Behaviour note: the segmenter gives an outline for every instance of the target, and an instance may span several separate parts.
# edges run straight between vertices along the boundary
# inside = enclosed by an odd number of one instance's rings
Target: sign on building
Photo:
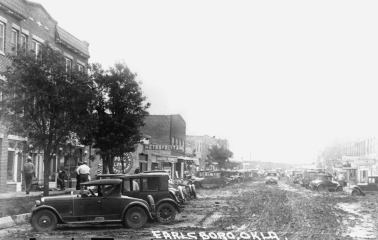
[[[124,164],[124,173],[128,173],[131,169],[133,165],[133,159],[131,154],[129,153],[125,153],[123,158]],[[121,158],[119,157],[115,157],[114,160],[114,164],[113,169],[114,173],[123,173],[122,169],[122,165]]]

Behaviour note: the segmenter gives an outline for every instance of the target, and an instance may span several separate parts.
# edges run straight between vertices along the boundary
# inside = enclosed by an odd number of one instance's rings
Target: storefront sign
[[[175,157],[169,157],[159,156],[155,159],[158,161],[162,161],[166,162],[177,163],[178,161],[179,160]]]
[[[184,146],[174,145],[160,145],[150,144],[148,145],[144,145],[144,149],[147,150],[173,150],[180,151],[178,150],[184,151]]]
[[[133,165],[133,159],[131,154],[129,153],[125,153],[123,158],[124,166],[124,173],[128,173],[132,167]],[[122,165],[121,158],[119,157],[115,157],[114,160],[114,164],[113,169],[114,173],[123,173],[122,169]]]

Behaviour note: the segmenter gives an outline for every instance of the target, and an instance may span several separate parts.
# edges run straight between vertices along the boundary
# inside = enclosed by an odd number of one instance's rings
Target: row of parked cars
[[[121,223],[123,226],[131,228],[141,228],[146,224],[148,220],[155,220],[164,224],[171,223],[175,218],[177,212],[180,213],[186,201],[197,198],[195,186],[190,182],[186,184],[182,183],[171,184],[168,173],[161,171],[151,171],[133,175],[113,174],[102,174],[98,175],[96,180],[81,184],[82,190],[78,190],[75,194],[58,196],[44,197],[36,201],[36,206],[32,209],[31,224],[36,231],[46,232],[56,230],[57,224],[94,223]]]
[[[244,181],[253,180],[257,175],[257,171],[245,169],[239,170],[219,170],[209,171],[210,170],[203,171],[198,171],[196,177],[191,177],[191,182],[195,187],[200,188],[218,188],[223,187]]]

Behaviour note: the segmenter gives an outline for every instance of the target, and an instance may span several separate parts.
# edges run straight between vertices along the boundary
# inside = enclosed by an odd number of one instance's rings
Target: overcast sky
[[[213,1],[111,0],[33,0],[42,4],[59,25],[80,39],[90,42],[91,63],[97,62],[107,67],[123,59],[131,70],[138,74],[144,92],[151,104],[150,114],[180,114],[186,120],[187,135],[207,135],[229,139],[231,149],[237,158],[277,162],[312,162],[325,144],[335,138],[378,135],[378,86],[377,81],[378,67],[378,1],[368,1]]]

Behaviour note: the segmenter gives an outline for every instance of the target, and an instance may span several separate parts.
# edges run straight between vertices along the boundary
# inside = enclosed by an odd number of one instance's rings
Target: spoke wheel
[[[176,214],[176,210],[172,204],[168,203],[162,203],[157,207],[157,211],[156,215],[159,222],[164,224],[171,223],[175,218]]]
[[[124,218],[124,225],[128,226],[127,227],[136,229],[141,228],[146,224],[147,220],[147,215],[145,211],[145,210],[138,206],[134,206],[127,210],[127,211]]]
[[[55,214],[52,211],[48,210],[41,210],[32,216],[31,222],[32,226],[36,231],[43,232],[49,232],[55,230],[57,226],[57,218]]]

